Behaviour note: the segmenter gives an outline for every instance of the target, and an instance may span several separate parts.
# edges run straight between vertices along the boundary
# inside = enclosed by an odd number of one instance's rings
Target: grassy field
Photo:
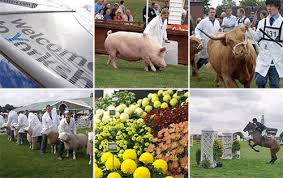
[[[141,22],[143,21],[142,15],[143,13],[143,9],[146,4],[146,0],[125,0],[124,6],[125,4],[126,9],[130,9],[132,13],[134,20],[134,21]],[[120,1],[120,0],[108,0],[108,1],[111,5],[112,8],[115,2],[119,3]],[[163,5],[163,3],[161,3],[161,8]],[[151,0],[149,0],[149,3],[151,3]]]
[[[255,152],[249,147],[247,142],[241,142],[241,156],[240,160],[223,160],[223,167],[219,168],[211,169],[206,169],[198,167],[195,160],[195,154],[197,150],[201,146],[196,144],[191,147],[191,178],[278,178],[283,177],[283,168],[282,170],[283,162],[283,150],[282,146],[281,149],[277,155],[278,159],[274,165],[267,164],[270,160],[270,152],[268,148],[255,147],[261,151],[259,152]]]
[[[204,67],[203,66],[199,72],[200,76],[200,81],[199,81],[194,77],[190,74],[190,87],[193,88],[213,88],[213,82],[215,78],[216,74],[212,68],[209,68],[205,66]],[[251,88],[256,88],[255,80],[253,80],[251,86]],[[282,88],[283,86],[283,80],[281,80],[280,83],[280,88]],[[242,88],[244,87],[239,83],[238,84],[240,88]],[[224,86],[222,85],[221,87],[223,88]],[[267,87],[269,86],[267,83]]]
[[[63,159],[62,161],[57,160],[56,156],[50,153],[50,147],[47,154],[41,155],[39,151],[34,151],[30,150],[27,142],[24,143],[24,145],[16,145],[16,143],[9,143],[7,135],[0,135],[0,177],[15,178],[64,178],[68,177],[71,178],[92,178],[92,166],[88,164],[89,159],[86,154],[86,150],[77,154],[77,160],[73,160],[70,158]]]
[[[188,88],[188,67],[184,65],[168,65],[166,69],[156,72],[147,72],[144,70],[143,61],[135,62],[126,62],[128,61],[118,59],[117,64],[118,69],[113,69],[112,66],[106,64],[108,56],[103,55],[96,55],[95,71],[96,83],[96,88],[110,88],[108,87],[115,88],[153,88]]]

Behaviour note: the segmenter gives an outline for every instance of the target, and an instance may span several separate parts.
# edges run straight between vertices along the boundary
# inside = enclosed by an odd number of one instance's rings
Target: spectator
[[[106,14],[104,16],[104,20],[112,20],[112,18],[110,14],[111,14],[111,9],[107,9],[106,12]]]
[[[98,0],[96,4],[95,5],[95,14],[98,14],[100,9],[104,9],[104,4],[103,6],[102,0]]]
[[[117,3],[115,3],[113,9],[111,11],[111,16],[114,21],[114,17],[116,16],[116,11],[118,10],[119,6],[119,4]]]
[[[104,14],[104,10],[102,9],[100,9],[98,14],[96,14],[95,18],[96,16],[96,20],[97,19],[103,20],[104,19],[103,12]]]
[[[109,2],[107,5],[106,4],[103,10],[104,10],[104,14],[102,15],[105,15],[107,10],[108,9],[110,9],[110,13],[111,11],[111,4]]]
[[[109,0],[103,0],[103,5],[106,6],[109,4],[108,1]]]
[[[252,10],[249,17],[248,17],[251,23],[252,21],[253,23],[253,20],[255,16],[255,12],[253,11]]]
[[[268,16],[268,12],[266,10],[262,10],[261,12],[260,10],[260,20],[261,20],[267,17]]]
[[[148,23],[154,18],[156,17],[155,11],[154,11],[153,7],[155,4],[156,3],[152,3],[150,8],[149,6],[148,9]],[[143,10],[143,17],[144,27],[146,27],[146,5]]]
[[[114,20],[117,21],[123,21],[123,19],[121,11],[119,9],[116,11],[116,15],[114,16]]]
[[[181,20],[181,24],[183,24],[187,25],[188,23],[188,17],[187,12],[184,8],[183,10]]]
[[[123,19],[124,21],[133,22],[134,20],[133,21],[133,16],[131,15],[131,11],[128,9],[127,9],[124,16],[123,15]]]
[[[193,35],[194,33],[194,29],[193,25],[192,18],[190,18],[190,35]]]
[[[229,6],[226,10],[226,15],[227,15],[223,20],[223,22],[221,26],[222,27],[224,32],[228,32],[234,29],[234,28],[236,24],[237,18],[233,15],[232,14],[232,8],[230,7]]]
[[[125,6],[124,5],[124,0],[121,0],[120,3],[119,8],[123,16],[125,14],[126,10]]]
[[[236,22],[236,26],[244,27],[245,22],[246,23],[250,23],[250,19],[249,21],[248,17],[245,16],[245,10],[243,8],[239,8],[238,10],[237,8],[237,15],[238,17]]]
[[[224,23],[223,22],[223,20],[226,16],[226,13],[224,12],[223,11],[218,19],[220,24]]]
[[[169,5],[170,1],[169,0],[165,0],[164,3],[164,7],[162,9],[166,8],[169,9]]]
[[[160,5],[158,3],[154,3],[153,8],[154,11],[157,17],[160,13]]]

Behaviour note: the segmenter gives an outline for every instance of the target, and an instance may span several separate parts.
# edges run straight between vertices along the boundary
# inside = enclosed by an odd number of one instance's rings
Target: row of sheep
[[[52,109],[52,107],[48,105],[44,114],[42,118],[42,123],[39,119],[36,114],[26,111],[21,113],[17,113],[14,111],[10,111],[8,115],[8,119],[6,123],[4,119],[0,114],[0,128],[5,128],[8,135],[11,142],[16,138],[19,145],[23,144],[23,140],[26,138],[29,143],[32,150],[41,150],[42,154],[46,153],[46,149],[47,145],[51,145],[51,152],[58,155],[58,159],[62,161],[63,154],[66,153],[66,157],[69,157],[69,152],[72,151],[73,159],[76,159],[76,153],[84,148],[87,148],[87,153],[89,156],[89,164],[92,164],[93,154],[93,132],[89,132],[87,135],[80,133],[76,133],[76,126],[75,121],[70,112],[65,112],[63,117],[60,121],[60,118],[57,114],[56,109]]]

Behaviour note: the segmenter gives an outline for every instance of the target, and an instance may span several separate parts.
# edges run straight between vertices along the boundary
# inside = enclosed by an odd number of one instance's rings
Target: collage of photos
[[[283,102],[282,78],[283,74],[283,0],[0,0],[0,178],[191,178],[283,178],[283,124],[280,109]]]

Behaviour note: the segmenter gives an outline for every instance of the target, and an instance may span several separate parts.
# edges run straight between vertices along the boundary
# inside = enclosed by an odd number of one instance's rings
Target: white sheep
[[[61,139],[64,143],[65,150],[67,150],[67,154],[66,157],[70,156],[69,155],[69,150],[73,150],[73,159],[76,159],[76,151],[77,151],[83,148],[86,148],[88,140],[87,136],[84,134],[75,134],[63,132],[59,135],[59,139]]]

